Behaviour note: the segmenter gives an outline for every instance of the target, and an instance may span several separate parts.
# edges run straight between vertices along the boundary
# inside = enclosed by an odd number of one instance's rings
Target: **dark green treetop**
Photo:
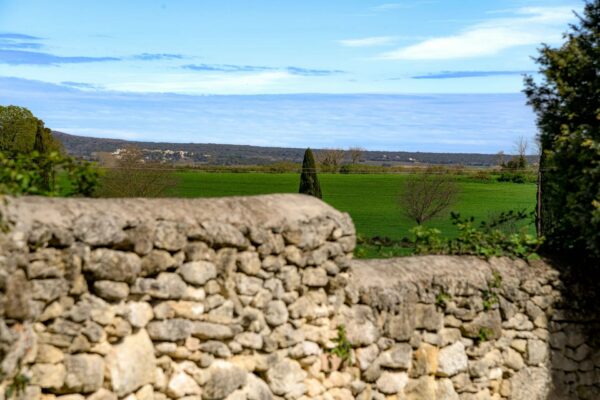
[[[320,199],[322,198],[322,194],[320,184],[317,175],[316,166],[312,150],[309,147],[305,152],[302,167],[301,175],[300,180],[299,193],[311,195]]]
[[[546,238],[547,250],[600,259],[600,0],[586,2],[583,15],[579,16],[579,20],[564,37],[566,42],[556,49],[544,44],[536,61],[540,66],[541,82],[536,82],[533,77],[527,77],[525,92],[536,114],[542,153],[540,163],[540,192],[538,208],[539,229]]]

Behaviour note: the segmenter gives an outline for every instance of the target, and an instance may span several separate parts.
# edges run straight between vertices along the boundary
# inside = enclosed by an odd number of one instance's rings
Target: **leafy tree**
[[[96,193],[99,197],[161,197],[166,195],[168,190],[177,186],[178,181],[173,169],[166,166],[158,162],[149,161],[144,158],[144,154],[142,150],[134,146],[130,146],[121,150],[114,162],[114,166],[106,168],[106,172],[100,178],[99,188]]]
[[[566,42],[556,49],[543,45],[537,58],[543,80],[537,83],[533,77],[527,77],[525,90],[529,103],[536,113],[541,145],[540,173],[538,203],[538,234],[546,237],[546,250],[585,256],[600,260],[600,0],[586,2],[583,15],[564,37]]]
[[[61,150],[61,144],[52,135],[51,130],[45,127],[43,121],[35,117],[28,109],[21,107],[11,105],[7,106],[0,106],[0,151],[17,152],[30,152],[36,149],[40,154]]]
[[[413,220],[419,225],[442,214],[446,211],[456,202],[458,195],[458,187],[454,179],[450,174],[444,173],[415,173],[407,176],[404,182],[403,187],[398,200],[403,213],[409,218]]]
[[[316,166],[312,150],[309,147],[305,152],[302,167],[301,175],[300,180],[299,193],[311,195],[318,198],[322,199],[322,194],[320,184],[317,175]]]

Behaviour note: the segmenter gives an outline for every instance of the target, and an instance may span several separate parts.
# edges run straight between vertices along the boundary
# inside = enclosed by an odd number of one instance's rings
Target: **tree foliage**
[[[301,174],[300,178],[299,193],[304,194],[311,195],[320,199],[322,198],[322,194],[320,185],[317,174],[315,161],[312,150],[309,147],[305,152],[303,161]]]
[[[404,182],[403,187],[398,200],[403,213],[409,218],[413,220],[419,225],[444,213],[452,205],[456,202],[458,195],[458,187],[453,176],[443,173],[415,173],[407,176]]]
[[[583,14],[566,35],[564,44],[556,49],[543,45],[537,58],[543,80],[537,83],[533,77],[527,77],[525,92],[537,116],[542,154],[540,162],[539,202],[538,211],[540,234],[546,237],[547,250],[570,253],[600,259],[600,0],[586,2]]]
[[[168,190],[177,186],[178,180],[172,169],[167,166],[156,161],[149,161],[145,159],[142,150],[134,146],[129,146],[119,153],[114,159],[111,167],[106,169],[105,173],[101,176],[97,195],[101,197],[159,197],[167,195]]]

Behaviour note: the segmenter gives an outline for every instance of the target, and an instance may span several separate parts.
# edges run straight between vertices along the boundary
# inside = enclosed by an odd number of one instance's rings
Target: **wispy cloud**
[[[277,72],[285,72],[291,75],[308,76],[325,76],[344,73],[345,71],[340,70],[320,69],[313,69],[291,66],[282,68],[278,67],[247,65],[219,64],[190,64],[182,66],[182,68],[202,72],[222,72],[229,73],[266,72],[270,71]]]
[[[413,76],[410,78],[415,79],[451,79],[462,78],[485,77],[492,76],[515,75],[521,75],[533,73],[536,71],[441,71],[443,72]]]
[[[133,57],[134,59],[146,61],[165,60],[175,60],[184,59],[185,57],[184,56],[180,54],[160,53],[140,53],[142,54],[134,55]]]
[[[290,66],[285,68],[286,71],[293,75],[310,76],[326,76],[331,75],[342,74],[346,71],[339,70],[317,69],[310,69]]]
[[[220,72],[251,72],[264,71],[275,70],[276,68],[269,67],[265,66],[241,65],[223,64],[190,64],[182,66],[182,68],[197,71]]]
[[[102,87],[98,85],[82,82],[64,81],[60,83],[62,84],[61,85],[70,87],[78,89],[90,90],[94,90],[101,89]]]
[[[394,42],[395,38],[388,36],[379,36],[375,37],[370,37],[355,39],[347,39],[338,41],[339,44],[346,47],[372,47],[386,45]]]
[[[113,91],[117,91],[143,93],[186,93],[191,94],[235,91],[239,93],[252,92],[262,88],[270,87],[292,77],[290,73],[279,71],[270,71],[250,74],[236,75],[210,75],[203,79],[194,79],[190,75],[180,76],[156,77],[152,80],[124,82],[107,85],[106,89]]]
[[[428,39],[413,45],[382,54],[379,58],[394,60],[441,60],[448,59],[469,58],[493,55],[512,47],[537,44],[543,42],[555,43],[561,40],[560,28],[574,18],[571,7],[528,7],[515,10],[512,17],[493,19],[485,22],[472,25],[456,35]]]
[[[121,60],[120,58],[112,57],[98,57],[76,56],[60,56],[42,52],[25,51],[15,50],[8,50],[0,49],[0,63],[12,65],[49,65],[74,64],[98,62],[117,61]]]
[[[0,33],[0,49],[38,49],[42,47],[42,44],[39,42],[41,38],[29,35],[22,34],[16,33]]]

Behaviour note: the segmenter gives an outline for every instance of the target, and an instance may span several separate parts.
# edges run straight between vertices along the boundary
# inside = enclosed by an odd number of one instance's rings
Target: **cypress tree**
[[[322,198],[322,194],[320,184],[317,175],[316,170],[316,166],[312,150],[309,147],[305,152],[302,167],[301,175],[300,180],[299,193],[311,195],[320,199]]]

